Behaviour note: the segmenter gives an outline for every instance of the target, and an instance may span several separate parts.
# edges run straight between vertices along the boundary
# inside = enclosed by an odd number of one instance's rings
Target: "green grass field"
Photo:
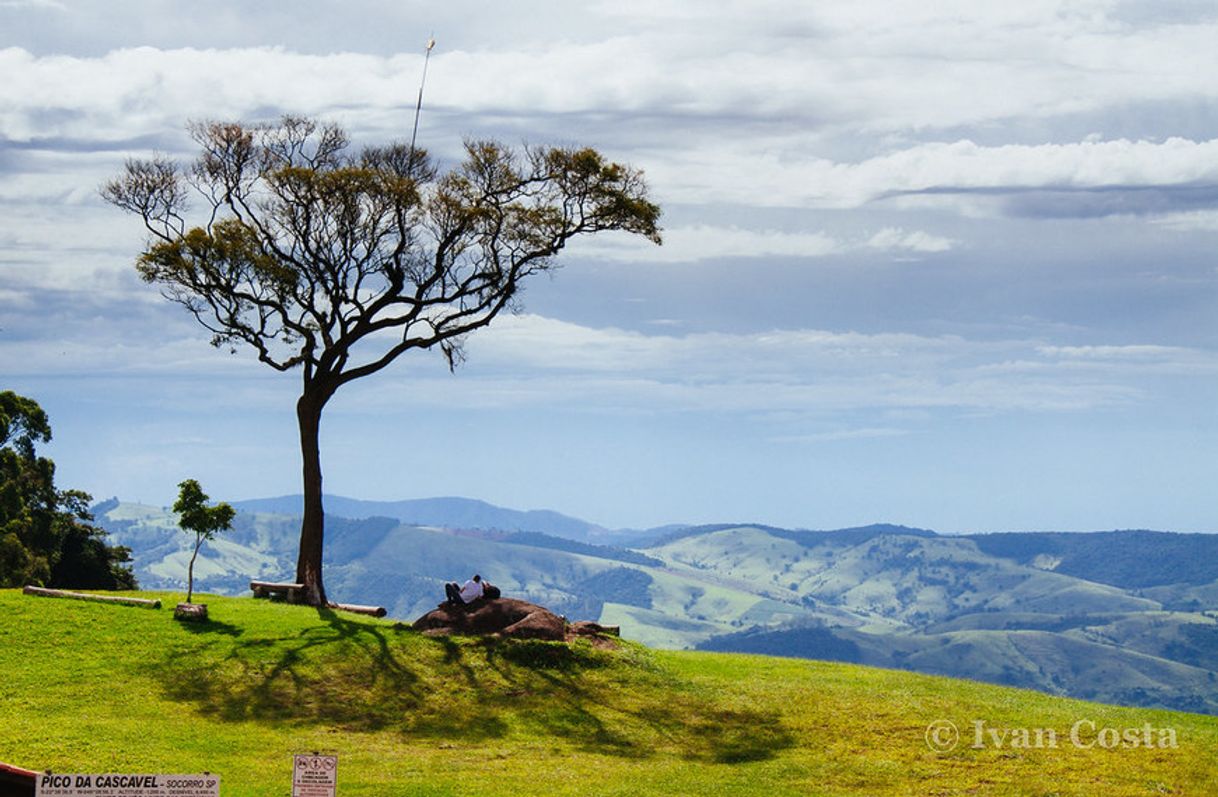
[[[1202,795],[1218,793],[1218,718],[1161,711],[1114,708],[977,683],[848,665],[704,653],[657,651],[626,643],[617,651],[549,643],[429,638],[387,621],[247,599],[207,597],[212,621],[196,626],[174,622],[171,607],[181,595],[160,594],[168,608],[154,610],[25,596],[9,589],[0,593],[0,762],[63,772],[219,772],[226,797],[288,795],[293,752],[337,752],[340,795],[746,795]],[[958,745],[947,753],[930,749],[926,728],[934,721],[950,721],[962,732]],[[1127,728],[1140,745],[1100,746],[1113,735]],[[1022,749],[1020,728],[1034,744],[1038,728],[1042,747]],[[1160,746],[1159,728],[1173,732],[1176,746]],[[1080,723],[1082,747],[1070,741],[1071,728]],[[982,722],[982,746],[974,748],[976,722]],[[1147,724],[1154,745],[1144,745]]]

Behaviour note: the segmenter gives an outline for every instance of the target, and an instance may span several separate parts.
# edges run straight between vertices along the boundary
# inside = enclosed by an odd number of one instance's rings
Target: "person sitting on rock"
[[[463,605],[471,603],[483,597],[484,592],[480,574],[475,574],[472,578],[459,587],[455,582],[449,582],[445,584],[446,595],[449,603]]]

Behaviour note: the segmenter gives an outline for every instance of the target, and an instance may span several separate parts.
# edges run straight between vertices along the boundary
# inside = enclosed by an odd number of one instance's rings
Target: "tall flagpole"
[[[416,141],[422,102],[430,54],[435,45],[434,35],[428,39],[426,46],[424,66],[418,94],[410,147],[410,158],[412,164],[414,160],[415,146]]]

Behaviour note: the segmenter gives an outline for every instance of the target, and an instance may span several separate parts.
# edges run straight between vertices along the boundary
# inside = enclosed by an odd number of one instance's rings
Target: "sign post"
[[[335,797],[338,759],[336,755],[298,754],[293,757],[293,776],[292,797]]]
[[[211,773],[178,775],[109,773],[101,774],[65,774],[46,772],[37,775],[35,782],[35,797],[220,797],[220,776]]]

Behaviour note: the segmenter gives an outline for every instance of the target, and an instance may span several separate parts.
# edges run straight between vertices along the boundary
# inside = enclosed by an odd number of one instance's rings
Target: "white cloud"
[[[459,134],[506,128],[533,140],[564,140],[576,130],[589,132],[598,147],[630,150],[630,160],[646,168],[658,198],[695,204],[719,201],[761,207],[853,208],[884,198],[940,192],[1088,191],[1117,188],[1175,188],[1218,184],[1218,138],[1112,139],[994,144],[959,136],[960,126],[1006,124],[1011,120],[1061,116],[1142,102],[1217,100],[1218,48],[1197,46],[1218,38],[1218,25],[1199,24],[1130,30],[1108,21],[1101,5],[1084,14],[1069,6],[1047,3],[1016,12],[955,8],[830,4],[810,11],[780,6],[806,37],[792,39],[755,9],[734,4],[694,30],[674,33],[632,32],[634,23],[618,18],[597,41],[557,40],[544,49],[436,51],[429,74],[426,114],[440,150],[452,152]],[[0,137],[15,141],[123,142],[152,135],[174,147],[188,146],[181,126],[190,118],[267,116],[286,110],[335,117],[363,135],[401,135],[409,126],[423,55],[303,54],[276,47],[228,49],[123,48],[98,57],[40,56],[14,46],[0,51]],[[43,175],[8,179],[6,196],[73,190],[70,173],[58,178]],[[771,237],[774,247],[824,248],[832,241]],[[689,11],[665,4],[651,14],[687,16]],[[738,235],[721,243],[756,248]],[[897,132],[880,145],[876,135]],[[757,41],[741,38],[756,29]]]
[[[239,380],[271,373],[246,352],[235,355],[209,346],[201,329],[197,337],[147,337],[143,340],[123,339],[112,334],[102,334],[91,340],[83,339],[54,341],[28,340],[5,341],[0,344],[0,368],[9,375],[34,376],[70,375],[78,378],[87,375],[117,377],[164,377],[201,376]]]
[[[1218,370],[1218,354],[1175,347],[1093,347],[1109,351],[1097,364],[1091,347],[1055,347],[1032,341],[973,341],[954,336],[846,333],[801,329],[741,334],[710,332],[681,335],[652,334],[609,328],[593,328],[531,315],[500,318],[491,334],[471,339],[467,368],[454,379],[396,382],[378,390],[373,402],[423,402],[455,407],[471,401],[478,406],[579,406],[591,411],[687,411],[814,414],[855,412],[866,409],[903,410],[931,409],[990,412],[1049,412],[1086,410],[1145,401],[1162,378],[1207,379]]]
[[[1070,191],[1156,187],[1187,187],[1218,184],[1218,139],[1202,141],[1174,138],[1161,142],[1124,140],[1059,144],[985,146],[966,140],[920,144],[853,163],[841,163],[809,155],[795,159],[796,142],[779,152],[753,153],[725,144],[673,154],[671,159],[650,168],[655,183],[671,196],[687,202],[720,201],[766,207],[787,206],[853,208],[890,196],[917,193],[1015,192],[1037,190]]]
[[[723,227],[699,224],[690,226],[666,228],[663,233],[664,242],[661,248],[631,236],[602,236],[573,244],[571,254],[615,260],[662,262],[688,262],[715,258],[802,257],[820,257],[845,251],[846,246],[823,232],[787,232],[775,230],[751,230],[733,226]]]
[[[1035,351],[1043,357],[1038,366],[1073,370],[1077,372],[1103,372],[1111,375],[1152,374],[1181,376],[1200,379],[1211,378],[1218,374],[1218,356],[1208,351],[1175,346],[1149,345],[1091,345],[1087,346],[1039,346]]]
[[[776,436],[771,438],[772,442],[802,444],[814,444],[818,443],[882,439],[906,436],[912,433],[909,429],[890,427],[863,427],[838,429],[830,431]]]
[[[596,413],[710,412],[759,414],[790,419],[871,411],[900,412],[923,410],[994,413],[1079,411],[1147,401],[1163,379],[1211,379],[1218,370],[1218,355],[1201,350],[1159,346],[1057,346],[1031,341],[974,341],[955,336],[929,336],[899,333],[870,334],[804,329],[783,329],[751,333],[652,334],[613,328],[595,328],[533,315],[501,317],[490,332],[470,338],[468,363],[454,375],[448,374],[440,358],[414,353],[362,386],[344,392],[343,411],[400,412],[419,405],[444,408],[535,409],[558,406]],[[159,334],[136,337],[130,328],[114,324],[90,339],[76,335],[62,341],[0,340],[0,370],[15,376],[97,375],[109,379],[157,379],[161,393],[184,396],[183,401],[274,406],[295,389],[295,379],[270,372],[244,350],[236,356],[212,349],[176,308],[165,307],[165,317],[173,321]]]
[[[633,236],[608,235],[574,243],[567,252],[574,257],[592,257],[610,260],[676,263],[722,258],[740,259],[783,257],[796,258],[818,258],[866,249],[920,253],[937,253],[950,250],[957,244],[955,240],[918,230],[907,231],[901,228],[884,228],[865,240],[836,239],[825,232],[794,232],[746,229],[736,226],[691,225],[664,229],[664,245],[658,248]]]
[[[905,250],[913,252],[926,253],[944,252],[952,249],[956,242],[949,238],[934,235],[921,231],[912,231],[908,232],[903,229],[889,227],[879,231],[868,240],[867,246],[883,250]]]
[[[1075,15],[1044,7],[1014,15],[974,8],[922,10],[888,4],[817,5],[813,10],[779,3],[770,16],[751,7],[727,7],[710,16],[699,11],[676,30],[618,17],[594,41],[557,37],[545,48],[436,50],[429,75],[427,107],[439,113],[508,115],[585,114],[686,119],[685,137],[699,135],[690,126],[700,118],[764,120],[770,127],[815,130],[915,131],[1077,112],[1138,102],[1218,97],[1218,88],[1207,78],[1218,66],[1212,46],[1218,24],[1196,24],[1137,30],[1112,24],[1099,15]],[[381,55],[342,52],[316,56],[271,46],[213,49],[132,47],[98,57],[36,56],[18,47],[0,51],[0,62],[9,78],[0,90],[5,134],[15,138],[60,130],[97,129],[104,136],[169,119],[175,129],[185,116],[243,116],[265,107],[361,115],[394,110],[399,130],[407,122],[422,66],[420,53]],[[53,119],[55,110],[71,111],[72,118]]]
[[[58,11],[66,11],[66,6],[57,0],[0,0],[0,9],[8,9],[12,10],[23,9],[46,9]]]

